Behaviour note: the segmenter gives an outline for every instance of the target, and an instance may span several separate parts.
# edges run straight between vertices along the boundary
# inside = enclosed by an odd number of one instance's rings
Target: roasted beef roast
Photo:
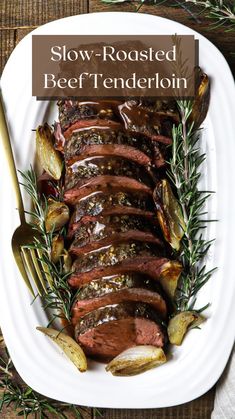
[[[172,258],[172,253],[161,232],[154,207],[153,194],[156,183],[165,176],[169,154],[172,126],[178,123],[179,118],[173,101],[137,100],[99,100],[83,101],[66,99],[58,101],[59,113],[59,122],[55,124],[56,148],[64,154],[65,167],[64,186],[64,201],[70,206],[71,214],[67,236],[70,254],[73,260],[72,273],[67,280],[76,293],[72,310],[72,320],[75,338],[83,348],[86,354],[98,360],[109,361],[125,349],[138,345],[152,345],[163,348],[167,343],[166,325],[171,307],[167,293],[168,286],[162,288],[162,278],[166,281],[177,278],[181,271],[181,264]]]

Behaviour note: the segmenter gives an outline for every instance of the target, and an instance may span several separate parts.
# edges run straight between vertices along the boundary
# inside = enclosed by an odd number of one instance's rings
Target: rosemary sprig
[[[174,7],[180,7],[186,10],[191,17],[198,21],[197,16],[188,8],[188,4],[192,4],[196,6],[199,10],[199,14],[203,13],[207,17],[213,20],[214,22],[212,26],[214,27],[225,26],[226,30],[235,30],[235,6],[233,0],[229,0],[225,1],[221,0],[173,0],[170,2],[166,0],[127,0],[102,0],[102,2],[107,3],[114,4],[127,2],[132,3],[138,3],[136,11],[139,11],[144,4],[151,4],[160,5],[163,3],[167,3],[167,6]]]
[[[201,176],[200,167],[205,159],[205,154],[201,153],[199,145],[199,134],[193,130],[193,123],[190,123],[190,117],[192,110],[192,102],[181,100],[177,102],[181,119],[180,125],[173,127],[172,135],[173,139],[172,152],[172,156],[170,160],[170,169],[167,174],[175,186],[178,194],[178,198],[181,206],[185,225],[185,233],[182,242],[182,251],[180,256],[183,266],[183,272],[181,277],[178,291],[176,297],[177,310],[189,310],[193,309],[196,301],[196,297],[198,292],[211,276],[212,270],[208,272],[202,262],[211,245],[212,241],[208,241],[203,238],[203,232],[205,228],[205,205],[210,193],[198,190],[198,183]]]
[[[48,285],[47,294],[44,295],[44,309],[53,309],[54,316],[51,322],[56,318],[62,317],[69,321],[70,321],[71,309],[75,296],[67,281],[70,272],[66,273],[64,272],[63,265],[61,260],[56,264],[52,262],[51,258],[52,248],[53,232],[47,232],[46,229],[45,222],[47,210],[47,200],[45,196],[40,194],[38,190],[37,178],[32,166],[27,172],[20,172],[24,182],[22,184],[32,200],[33,210],[27,213],[31,215],[32,219],[31,226],[41,235],[39,240],[36,236],[32,245],[27,245],[26,247],[30,247],[39,251],[41,255],[40,260],[44,266],[44,271],[46,271],[48,280]]]
[[[37,419],[42,419],[52,417],[51,415],[59,419],[67,419],[72,417],[77,418],[81,418],[83,417],[82,413],[78,407],[71,404],[61,403],[57,401],[48,399],[39,394],[26,385],[19,385],[16,380],[16,373],[10,357],[6,347],[1,349],[0,364],[0,415],[3,410],[4,406],[7,407],[12,405],[15,411],[16,411],[15,416],[22,416],[26,419],[29,415]]]
[[[201,9],[201,13],[205,13],[206,17],[210,18],[214,20],[213,27],[217,27],[225,25],[227,30],[235,30],[235,5],[233,1],[227,0],[226,2],[222,0],[185,0],[185,3],[189,3],[193,4]]]

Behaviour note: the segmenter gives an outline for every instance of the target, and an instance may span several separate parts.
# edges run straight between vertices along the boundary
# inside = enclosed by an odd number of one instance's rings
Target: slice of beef
[[[71,126],[71,125],[80,120],[96,118],[107,119],[114,119],[117,107],[122,101],[114,100],[88,101],[66,100],[58,100],[59,118],[63,132]]]
[[[78,321],[75,327],[75,338],[82,347],[87,355],[106,362],[110,360],[126,349],[139,345],[152,345],[158,347],[164,347],[167,342],[167,337],[165,328],[163,324],[159,319],[158,315],[149,305],[142,303],[122,303],[97,309],[86,315]]]
[[[95,221],[94,217],[101,215],[124,214],[142,215],[150,219],[156,218],[154,212],[154,206],[152,198],[148,194],[142,193],[135,193],[121,190],[110,194],[100,191],[101,192],[96,192],[78,201],[77,201],[75,209],[70,220],[68,231],[68,237],[72,238],[79,225],[84,216],[87,221]]]
[[[106,145],[95,145],[87,146],[82,150],[80,155],[72,158],[66,162],[67,167],[72,166],[76,167],[76,166],[80,161],[90,157],[96,157],[100,156],[104,157],[119,157],[123,159],[130,160],[138,165],[145,166],[149,171],[151,167],[151,159],[145,154],[141,151],[133,147],[130,147],[126,145],[108,144]]]
[[[120,122],[108,119],[106,120],[91,118],[93,119],[85,118],[75,118],[65,130],[62,123],[62,130],[63,134],[66,139],[70,138],[75,131],[79,131],[85,128],[110,128],[120,132],[123,122],[126,131],[137,136],[143,136],[155,142],[166,144],[172,144],[171,136],[172,128],[177,122],[173,115],[172,116],[168,115],[164,112],[152,111],[154,110],[144,107],[141,102],[135,100],[131,100],[118,105],[117,110]]]
[[[85,146],[82,150],[80,155],[72,158],[66,162],[69,167],[78,161],[82,160],[88,157],[99,156],[115,156],[123,158],[127,158],[140,165],[150,167],[151,165],[151,159],[141,151],[135,148],[124,145],[109,144],[107,145],[95,145]]]
[[[107,155],[107,150],[113,153],[122,153],[126,151],[125,157],[131,158],[133,153],[137,154],[136,150],[139,150],[142,159],[144,164],[150,164],[151,161],[157,167],[161,167],[165,165],[165,159],[167,154],[165,145],[157,143],[146,137],[142,136],[129,135],[127,132],[123,131],[122,126],[117,124],[112,127],[106,123],[106,125],[94,127],[87,126],[86,128],[77,128],[76,130],[72,131],[75,127],[71,127],[68,132],[65,133],[66,139],[64,145],[65,161],[71,161],[76,156],[86,155],[97,152],[102,156],[102,149]],[[113,147],[100,147],[103,146],[108,146],[108,145]]]
[[[170,283],[171,278],[179,277],[182,271],[182,267],[180,263],[176,261],[161,257],[153,256],[143,256],[139,256],[134,258],[126,259],[121,262],[114,265],[102,266],[94,268],[92,270],[85,272],[80,273],[79,265],[75,260],[74,267],[74,271],[71,275],[68,280],[69,283],[72,287],[77,288],[84,284],[88,283],[92,280],[102,276],[114,275],[120,273],[141,273],[145,274],[149,276],[155,280],[161,280],[162,275],[167,271],[169,280]]]
[[[147,194],[130,192],[123,190],[121,190],[110,194],[100,191],[101,192],[96,192],[78,201],[73,214],[70,220],[68,231],[68,237],[71,238],[78,227],[80,222],[84,217],[88,220],[95,221],[94,217],[101,215],[122,214],[142,215],[151,219],[154,215],[154,206],[152,198]]]
[[[80,155],[82,151],[85,146],[98,145],[127,145],[138,149],[143,152],[149,157],[153,156],[152,155],[153,149],[152,142],[148,139],[142,139],[142,141],[135,137],[130,135],[122,130],[122,126],[117,124],[117,127],[102,126],[94,128],[90,127],[82,128],[72,132],[72,135],[67,137],[66,143],[64,151],[66,160],[68,160],[77,155]]]
[[[130,215],[112,215],[110,216],[101,216],[96,218],[96,220],[88,220],[84,217],[77,229],[75,235],[75,239],[70,248],[70,253],[76,255],[83,254],[107,245],[121,243],[134,240],[139,241],[153,243],[163,246],[163,243],[160,238],[161,234],[157,222],[151,224],[146,217]]]
[[[108,235],[104,238],[96,241],[92,241],[92,237],[85,242],[84,238],[79,241],[75,239],[71,246],[70,245],[69,251],[72,255],[77,256],[81,255],[85,252],[88,252],[99,249],[101,247],[108,246],[111,244],[115,244],[129,242],[133,240],[160,245],[162,243],[160,239],[150,232],[146,232],[133,229],[122,233],[119,233],[111,231],[112,236],[110,238]],[[80,236],[82,235],[82,231],[79,235]]]
[[[72,311],[72,323],[75,325],[80,318],[92,311],[104,306],[117,304],[125,302],[141,302],[146,303],[153,307],[158,314],[161,318],[165,319],[167,314],[167,308],[166,303],[162,297],[156,292],[149,290],[141,288],[133,288],[129,289],[128,288],[120,290],[94,298],[80,300],[80,295],[73,306]]]
[[[115,275],[107,276],[98,278],[86,284],[79,289],[79,300],[85,300],[94,298],[98,297],[121,290],[129,288],[140,288],[147,289],[152,291],[156,291],[162,294],[162,290],[158,283],[150,278],[146,275],[138,274],[117,274]]]
[[[168,297],[160,283],[147,276],[140,273],[125,273],[123,274],[119,274],[101,277],[94,280],[86,284],[79,288],[78,293],[78,300],[90,300],[110,294],[115,292],[120,291],[127,289],[138,288],[151,291],[156,292],[161,295],[165,301],[167,305],[167,311],[172,312],[176,309],[172,306],[172,302]]]
[[[95,192],[101,191],[112,194],[117,191],[122,190],[128,191],[136,193],[144,193],[149,194],[150,198],[152,195],[152,189],[140,182],[134,179],[123,176],[100,175],[100,176],[83,181],[78,184],[73,188],[69,189],[64,192],[64,201],[69,204],[74,205],[81,199]]]
[[[165,250],[161,246],[151,245],[151,244],[135,241],[131,241],[127,243],[122,243],[115,245],[111,245],[104,247],[98,249],[84,254],[80,256],[76,259],[75,264],[76,270],[79,270],[81,274],[85,272],[91,271],[95,268],[115,265],[126,260],[142,256],[164,256]]]
[[[147,275],[154,279],[160,279],[162,274],[167,270],[169,278],[171,275],[171,271],[174,277],[179,276],[181,272],[181,265],[175,261],[171,261],[165,257],[163,249],[159,246],[138,242],[132,242],[128,243],[124,243],[114,246],[109,246],[91,252],[78,257],[73,264],[73,272],[68,280],[71,286],[78,287],[95,279],[102,276],[134,272],[138,273],[142,273]]]
[[[67,141],[69,141],[73,135],[73,138],[80,134],[84,135],[87,130],[87,132],[89,131],[93,133],[97,130],[100,132],[107,132],[108,136],[111,131],[117,135],[118,135],[118,131],[123,133],[123,127],[121,123],[119,122],[114,121],[110,120],[92,119],[93,120],[81,120],[76,122],[69,127],[63,134],[66,140],[66,150],[68,149],[67,145]]]
[[[119,106],[123,105],[123,101],[114,99],[105,99],[93,101],[83,101],[63,99],[58,101],[59,119],[63,132],[76,122],[83,120],[88,120],[96,118],[110,120],[120,120],[120,115]],[[169,118],[177,123],[179,119],[175,100],[148,100],[144,99],[144,100],[132,102],[132,106],[143,109],[145,112],[152,113],[154,112]],[[124,103],[130,107],[130,101]]]
[[[156,179],[151,171],[147,171],[147,170],[137,163],[123,157],[112,156],[108,155],[109,156],[99,156],[83,159],[77,159],[71,166],[67,165],[66,169],[65,180],[65,190],[70,189],[74,187],[79,181],[102,175],[123,176],[129,177],[133,178],[146,185],[153,188],[156,183]]]
[[[119,109],[120,115],[125,127],[128,132],[142,134],[148,137],[152,140],[166,144],[172,144],[171,134],[173,125],[176,124],[176,120],[175,115],[168,115],[164,112],[155,111],[149,107],[143,105],[142,101],[134,100],[130,100],[119,105]]]
[[[153,213],[149,211],[145,211],[141,209],[132,207],[118,206],[114,206],[116,207],[106,209],[101,213],[105,216],[116,215],[132,215],[144,217],[151,222],[154,223],[156,222],[156,214]],[[88,222],[93,222],[98,221],[100,215],[96,216],[89,215],[87,216],[85,215],[80,218],[80,221],[74,221],[76,217],[74,212],[70,220],[67,237],[70,239],[72,239],[76,232],[80,227],[82,225]]]

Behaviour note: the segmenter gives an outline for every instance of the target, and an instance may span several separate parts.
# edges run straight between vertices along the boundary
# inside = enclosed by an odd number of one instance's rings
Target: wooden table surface
[[[107,5],[98,0],[0,0],[0,71],[2,71],[7,60],[11,52],[19,41],[28,33],[38,26],[50,21],[64,17],[84,13],[98,12],[105,11],[136,11],[136,3],[132,2],[128,3],[113,5]],[[205,18],[200,17],[200,23],[191,18],[187,11],[181,8],[175,8],[167,6],[167,2],[159,6],[153,5],[145,5],[141,7],[140,13],[147,13],[168,18],[187,25],[201,33],[213,42],[221,51],[228,61],[233,72],[235,72],[235,57],[234,53],[235,37],[235,32],[225,32],[223,28],[208,30],[211,21]],[[186,404],[175,407],[161,409],[141,410],[125,410],[103,409],[101,411],[104,418],[109,419],[186,419],[209,419],[213,408],[214,394],[214,389],[211,389],[208,393],[198,399]],[[7,409],[1,413],[1,418],[8,419],[17,417],[12,409]],[[94,409],[87,409],[85,415],[86,419],[99,417]]]

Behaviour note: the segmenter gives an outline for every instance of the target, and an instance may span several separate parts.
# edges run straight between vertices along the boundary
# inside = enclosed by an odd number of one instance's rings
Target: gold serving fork
[[[43,271],[40,260],[41,255],[34,249],[28,248],[26,247],[33,243],[37,233],[26,221],[24,207],[17,175],[12,149],[2,102],[0,97],[0,140],[3,146],[8,165],[13,187],[15,193],[17,208],[19,213],[20,225],[15,231],[12,237],[12,249],[15,260],[19,270],[31,294],[35,297],[35,294],[31,283],[32,279],[36,287],[37,291],[40,296],[47,291],[46,283],[43,275]]]

